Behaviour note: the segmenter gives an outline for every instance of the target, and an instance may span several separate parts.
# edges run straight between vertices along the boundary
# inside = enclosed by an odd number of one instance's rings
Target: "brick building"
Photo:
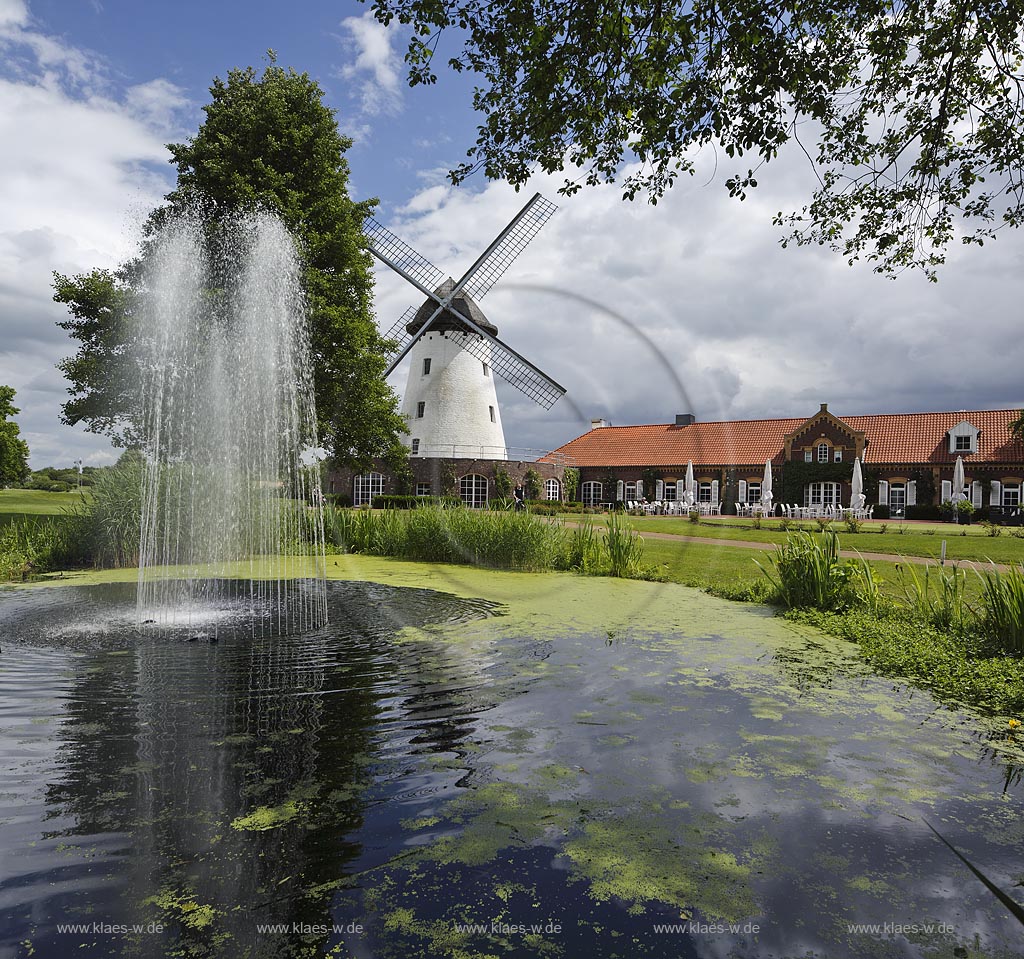
[[[1009,426],[1020,410],[991,410],[836,417],[824,403],[811,417],[699,423],[691,413],[677,416],[674,423],[618,427],[596,420],[591,430],[560,447],[553,455],[580,469],[579,496],[586,505],[636,499],[673,500],[689,462],[693,462],[698,500],[721,504],[725,513],[736,501],[758,503],[766,461],[772,461],[774,502],[806,506],[849,503],[854,458],[862,458],[867,503],[887,506],[894,516],[923,514],[950,498],[956,459],[963,458],[968,495],[977,508],[992,509],[993,515],[1019,510],[1024,479],[1024,442],[1013,437]]]

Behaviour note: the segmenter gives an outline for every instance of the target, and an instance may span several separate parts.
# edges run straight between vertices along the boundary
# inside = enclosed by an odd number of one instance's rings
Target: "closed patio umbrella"
[[[773,496],[772,489],[772,473],[771,460],[767,459],[761,489],[761,503],[762,511],[765,515],[769,515],[772,511]]]
[[[965,479],[964,466],[962,457],[958,456],[955,464],[952,485],[952,490],[951,495],[953,503],[957,503],[961,500],[966,498],[965,487]]]
[[[685,479],[686,501],[688,506],[692,506],[696,501],[696,486],[694,476],[692,460],[688,461],[688,463]]]
[[[866,503],[866,498],[863,492],[863,478],[860,458],[855,458],[852,478],[851,483],[851,498],[850,505],[852,509],[856,510],[863,509]]]

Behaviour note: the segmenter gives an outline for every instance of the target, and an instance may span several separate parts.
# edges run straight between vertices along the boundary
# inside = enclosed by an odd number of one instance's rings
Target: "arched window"
[[[460,479],[460,497],[466,505],[472,508],[481,508],[487,505],[488,484],[486,477],[478,474],[468,474]]]
[[[581,499],[584,506],[594,506],[599,505],[602,501],[603,486],[601,482],[591,481],[587,481],[582,484],[581,489]]]
[[[826,443],[820,443],[817,447],[817,461],[821,463],[829,462],[830,456],[830,446]]]
[[[372,505],[373,498],[383,494],[383,475],[375,471],[368,474],[357,475],[354,480],[353,505],[357,506],[364,505]]]
[[[545,481],[545,499],[555,501],[560,500],[560,485],[558,479],[550,478]]]

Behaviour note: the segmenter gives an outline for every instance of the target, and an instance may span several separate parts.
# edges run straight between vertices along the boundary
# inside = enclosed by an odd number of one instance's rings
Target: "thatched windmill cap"
[[[498,330],[487,318],[469,294],[463,291],[456,295],[452,303],[453,308],[465,315],[491,336],[497,335]],[[424,302],[406,328],[411,335],[417,333],[433,314],[438,305],[434,300],[429,299]],[[473,332],[454,314],[446,311],[432,324],[431,331],[456,331]],[[454,279],[450,277],[435,290],[435,295],[443,300],[450,294],[455,285]]]

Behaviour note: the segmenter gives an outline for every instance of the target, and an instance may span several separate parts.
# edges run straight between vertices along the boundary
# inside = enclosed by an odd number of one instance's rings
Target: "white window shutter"
[[[664,499],[664,481],[660,479],[656,481],[656,500],[660,501]]]
[[[685,493],[685,480],[680,480],[675,483],[676,489],[676,498],[679,503],[684,499]]]
[[[624,500],[624,482],[620,479],[616,484],[616,500],[620,502]]]
[[[917,481],[913,480],[907,482],[906,491],[906,506],[917,505],[917,491],[916,489]]]
[[[941,502],[951,501],[952,497],[952,482],[949,480],[943,480],[941,483]]]
[[[645,493],[644,484],[642,480],[637,480],[635,484],[636,496],[637,500],[640,500],[644,498],[646,494]]]
[[[996,506],[1002,506],[1002,501],[1001,482],[994,480],[991,483],[989,505]]]
[[[745,503],[747,499],[747,482],[744,480],[739,480],[738,485],[738,502]]]
[[[889,485],[888,481],[879,481],[879,486],[878,501],[879,505],[888,505],[889,499]]]
[[[717,504],[719,501],[719,480],[713,480],[711,484],[711,500],[713,504]]]
[[[971,483],[971,500],[972,504],[976,509],[982,507],[982,498],[983,494],[981,482],[976,480]]]

